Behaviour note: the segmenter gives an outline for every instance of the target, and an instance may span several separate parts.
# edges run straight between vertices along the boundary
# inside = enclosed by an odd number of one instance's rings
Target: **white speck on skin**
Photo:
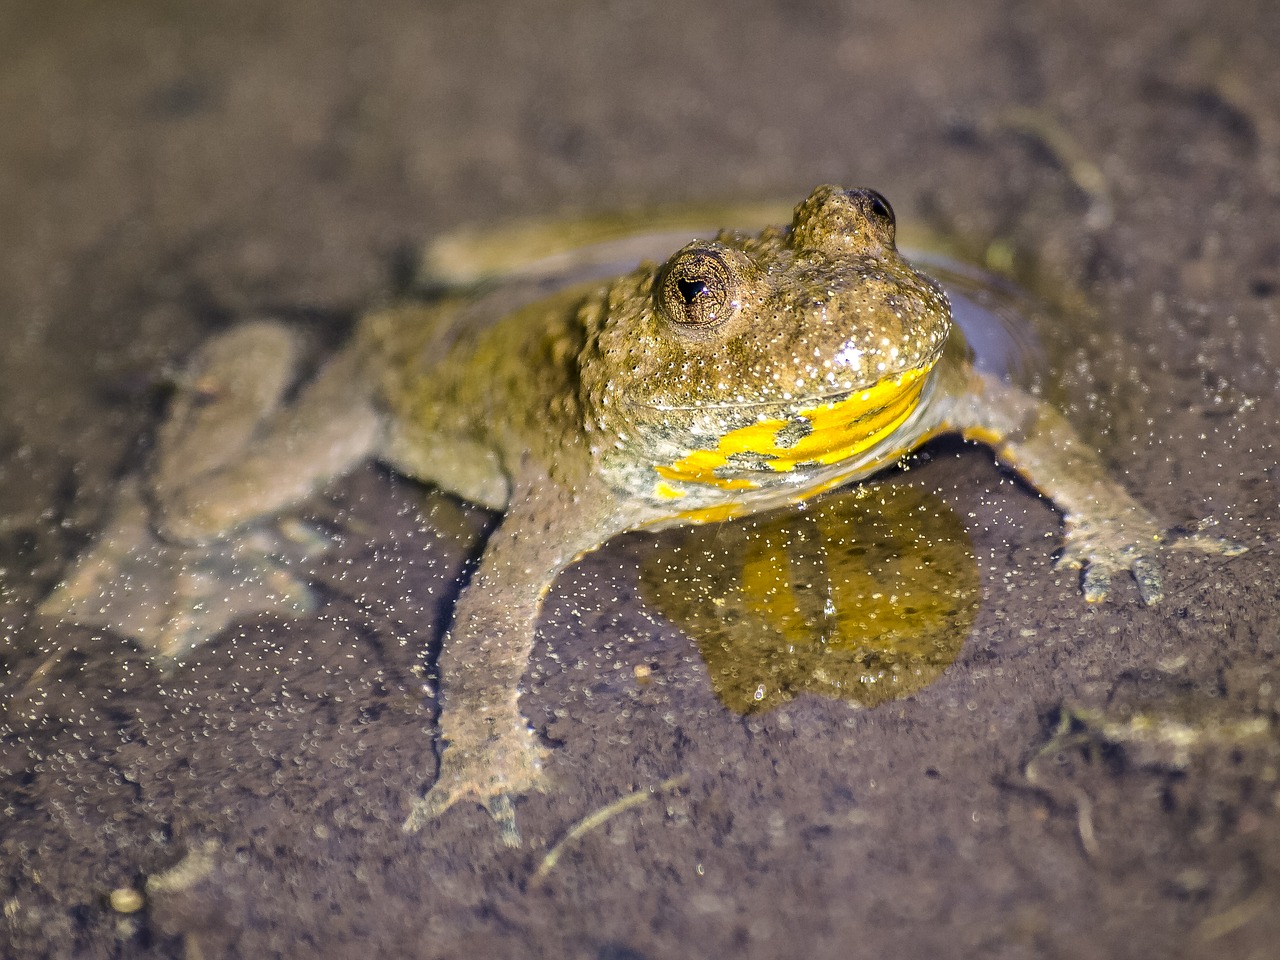
[[[861,359],[863,352],[861,349],[852,343],[847,343],[832,357],[832,362],[838,365],[847,367],[858,368],[861,366]]]

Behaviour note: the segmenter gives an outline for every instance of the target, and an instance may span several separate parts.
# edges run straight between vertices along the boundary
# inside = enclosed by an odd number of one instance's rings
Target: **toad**
[[[412,807],[404,827],[415,831],[461,800],[480,801],[515,839],[511,799],[540,786],[546,753],[518,708],[518,688],[533,646],[540,604],[562,569],[620,532],[718,520],[802,501],[884,469],[938,434],[955,433],[980,442],[1063,512],[1065,530],[1059,564],[1081,569],[1085,600],[1101,601],[1114,574],[1130,571],[1147,603],[1161,596],[1155,553],[1166,537],[1151,515],[1107,474],[1100,459],[1057,410],[975,365],[971,348],[952,317],[945,289],[898,254],[891,205],[875,191],[822,186],[796,207],[790,223],[750,234],[729,231],[687,243],[659,264],[647,263],[612,280],[571,284],[513,305],[495,297],[448,296],[381,309],[362,319],[351,341],[286,403],[299,353],[296,334],[276,322],[247,323],[202,349],[159,434],[155,461],[143,485],[152,528],[164,543],[195,546],[242,540],[368,458],[503,514],[454,610],[440,658],[442,748],[438,780]],[[106,548],[97,548],[46,603],[46,611],[68,613],[88,565],[99,588]],[[1227,550],[1223,542],[1200,536],[1187,543],[1203,550]]]

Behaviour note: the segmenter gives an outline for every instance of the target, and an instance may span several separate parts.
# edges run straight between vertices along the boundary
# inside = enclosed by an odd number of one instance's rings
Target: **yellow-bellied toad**
[[[352,342],[287,407],[281,407],[296,352],[293,334],[279,324],[259,323],[233,331],[204,350],[161,435],[148,487],[155,528],[169,544],[201,544],[228,538],[278,515],[369,456],[505,514],[457,604],[440,659],[443,749],[439,779],[407,817],[414,830],[462,798],[476,799],[511,827],[509,798],[538,786],[544,753],[518,709],[518,686],[531,650],[541,600],[563,567],[623,530],[720,519],[792,502],[880,470],[936,434],[953,431],[989,444],[1000,459],[1053,501],[1065,515],[1064,564],[1083,568],[1086,599],[1101,599],[1111,573],[1131,568],[1149,602],[1161,591],[1151,555],[1162,535],[1150,515],[1105,475],[1099,460],[1057,411],[976,368],[941,287],[898,255],[893,211],[877,192],[823,186],[797,207],[790,224],[750,235],[728,232],[686,244],[658,267],[648,263],[610,282],[586,282],[513,307],[458,296],[392,307],[364,318]],[[74,615],[75,571],[45,609]],[[189,636],[161,654],[176,655]]]

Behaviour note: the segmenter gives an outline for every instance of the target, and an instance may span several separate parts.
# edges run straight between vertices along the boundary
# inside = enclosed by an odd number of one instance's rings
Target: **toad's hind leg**
[[[297,331],[279,323],[264,320],[240,324],[202,344],[175,380],[175,388],[163,421],[157,431],[148,481],[151,498],[162,506],[173,500],[183,489],[238,460],[268,417],[281,407],[285,395],[296,378],[302,347]]]
[[[276,523],[279,514],[371,452],[379,436],[378,418],[354,357],[342,353],[289,405],[282,404],[296,377],[300,347],[297,335],[279,323],[259,322],[239,326],[203,345],[179,380],[166,422],[160,427],[149,472],[123,480],[103,529],[36,611],[45,621],[103,627],[137,641],[159,664],[168,666],[236,620],[262,612],[294,617],[314,607],[314,595],[296,571],[297,564],[325,548],[322,540],[296,525]]]
[[[157,525],[165,538],[184,543],[201,543],[221,538],[250,523],[272,517],[306,500],[327,482],[342,475],[374,454],[382,438],[382,421],[361,356],[353,350],[338,354],[285,406],[279,401],[291,383],[297,348],[293,334],[276,324],[251,324],[225,335],[203,351],[160,434],[151,486]]]

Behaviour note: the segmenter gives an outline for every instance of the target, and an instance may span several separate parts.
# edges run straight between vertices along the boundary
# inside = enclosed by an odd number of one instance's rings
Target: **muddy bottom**
[[[558,4],[535,15],[501,3],[216,2],[179,10],[157,3],[17,2],[0,11],[0,261],[0,876],[0,955],[20,957],[577,957],[628,960],[698,956],[1271,957],[1280,929],[1280,777],[1276,465],[1280,290],[1280,72],[1272,57],[1280,16],[1268,2],[878,4]],[[334,543],[305,564],[320,604],[303,618],[244,617],[167,674],[110,631],[35,623],[31,611],[100,526],[122,479],[142,465],[174,372],[196,344],[236,322],[268,315],[299,325],[322,356],[364,309],[399,290],[424,240],[465,223],[675,203],[804,196],[819,182],[873,185],[891,199],[904,226],[951,237],[956,251],[1068,303],[1060,401],[1128,489],[1172,528],[1212,530],[1251,547],[1237,558],[1167,555],[1164,603],[1145,608],[1127,582],[1105,604],[1085,605],[1075,575],[1054,568],[1061,516],[973,445],[937,442],[886,482],[941,506],[966,538],[978,602],[958,647],[908,695],[853,703],[797,684],[766,704],[739,665],[703,655],[695,615],[654,588],[654,570],[690,545],[673,534],[621,536],[562,574],[547,600],[521,706],[550,752],[549,789],[516,803],[523,846],[507,847],[480,806],[459,805],[422,834],[400,832],[409,805],[436,775],[434,659],[460,582],[494,518],[372,466],[329,488],[303,511]]]

